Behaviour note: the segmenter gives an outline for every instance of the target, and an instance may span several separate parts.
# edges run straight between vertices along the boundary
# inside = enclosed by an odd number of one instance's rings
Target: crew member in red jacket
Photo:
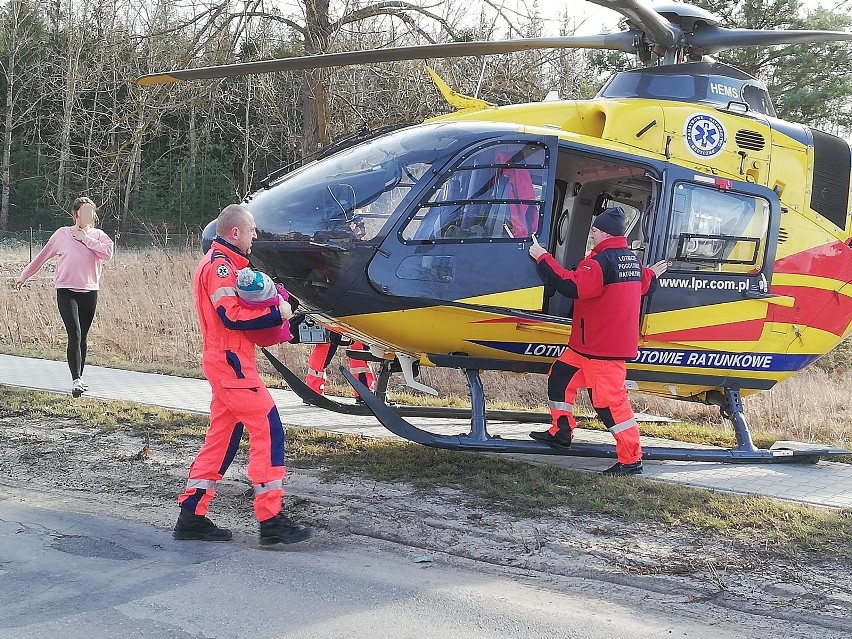
[[[569,447],[576,424],[573,413],[574,400],[580,388],[589,388],[590,398],[598,416],[615,438],[618,462],[603,472],[609,475],[633,475],[642,473],[642,456],[639,431],[625,386],[627,361],[638,355],[639,323],[641,297],[656,288],[656,278],[668,268],[668,261],[661,261],[650,267],[643,267],[634,253],[628,247],[625,231],[626,217],[622,208],[607,208],[595,218],[591,231],[593,249],[573,270],[566,270],[535,240],[529,251],[544,282],[563,295],[575,299],[572,318],[572,330],[567,348],[551,367],[548,376],[548,395],[552,424],[550,430],[529,433],[533,439],[558,447]]]
[[[260,543],[264,545],[304,541],[311,536],[311,529],[298,526],[282,514],[285,445],[283,428],[276,406],[257,371],[254,345],[245,332],[279,326],[292,315],[291,304],[277,296],[267,307],[245,308],[237,298],[237,271],[246,267],[253,240],[257,237],[254,219],[249,210],[237,204],[224,208],[217,219],[216,234],[210,249],[201,260],[194,274],[194,298],[203,341],[202,368],[212,388],[210,424],[203,446],[191,466],[185,490],[178,499],[181,510],[173,535],[177,539],[224,541],[231,539],[231,531],[217,526],[205,516],[216,493],[216,486],[234,458],[244,429],[249,433],[249,456],[247,474],[254,488],[254,510],[260,526]]]

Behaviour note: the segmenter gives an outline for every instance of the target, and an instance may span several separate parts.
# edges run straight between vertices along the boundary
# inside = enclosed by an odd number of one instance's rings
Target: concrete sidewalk
[[[836,508],[852,508],[852,465],[824,461],[814,465],[769,464],[755,465],[685,462],[645,461],[645,476],[658,480],[742,494],[753,494]],[[174,409],[208,413],[210,389],[205,380],[192,379],[93,366],[87,366],[85,378],[90,387],[87,397],[131,401]],[[284,423],[292,426],[318,428],[332,432],[396,438],[371,417],[347,416],[304,405],[291,391],[271,389]],[[0,384],[70,394],[70,379],[66,362],[0,355]],[[612,460],[564,456],[524,455],[527,460],[595,473],[610,465]],[[411,423],[432,431],[453,434],[469,430],[469,420],[424,419],[412,418]],[[507,437],[526,438],[531,425],[489,421],[489,432]],[[610,434],[603,432],[577,429],[577,441],[612,443]],[[642,439],[645,445],[672,446],[672,442],[647,437]]]

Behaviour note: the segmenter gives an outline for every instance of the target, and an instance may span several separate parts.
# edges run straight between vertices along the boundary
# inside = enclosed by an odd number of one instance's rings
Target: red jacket
[[[202,362],[205,375],[210,381],[216,381],[233,388],[258,386],[260,381],[256,368],[254,343],[242,332],[280,326],[283,320],[277,305],[271,305],[261,308],[249,309],[241,305],[237,297],[236,286],[236,272],[248,265],[248,259],[233,246],[217,237],[197,267],[194,276],[194,298],[203,341],[203,353]]]
[[[640,303],[642,295],[650,293],[656,285],[654,273],[650,268],[642,266],[633,252],[627,248],[627,239],[623,236],[614,236],[601,242],[572,270],[565,269],[547,252],[537,260],[538,271],[545,283],[550,284],[560,293],[576,300],[573,307],[572,328],[568,346],[577,353],[592,358],[627,360],[634,359],[638,354]]]

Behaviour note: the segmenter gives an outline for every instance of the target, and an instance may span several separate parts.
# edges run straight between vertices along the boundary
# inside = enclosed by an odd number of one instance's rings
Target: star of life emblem
[[[696,156],[703,159],[711,158],[719,154],[724,147],[727,137],[725,129],[721,122],[706,114],[698,114],[687,119],[684,129],[684,136],[689,150]]]

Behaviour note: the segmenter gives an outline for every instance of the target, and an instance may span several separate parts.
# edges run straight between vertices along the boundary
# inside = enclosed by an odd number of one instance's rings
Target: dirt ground
[[[536,578],[542,587],[560,589],[560,578],[589,579],[597,585],[616,584],[671,598],[672,605],[705,604],[701,615],[734,610],[785,623],[787,636],[808,637],[848,636],[852,631],[852,590],[849,564],[830,556],[794,558],[777,554],[758,538],[751,544],[734,544],[694,537],[675,527],[656,525],[627,525],[611,518],[567,513],[533,519],[519,519],[491,509],[489,505],[450,488],[424,493],[404,484],[383,483],[352,476],[329,479],[320,468],[296,468],[288,474],[286,510],[295,520],[315,526],[319,535],[357,535],[363,540],[378,539],[411,547],[437,559],[463,558],[480,562],[482,569],[513,573],[520,579]],[[175,499],[199,442],[155,446],[143,453],[144,441],[124,434],[99,432],[71,421],[31,422],[18,417],[0,419],[0,479],[19,485],[72,492],[76,498],[87,495],[118,498],[92,500],[92,509],[112,509],[105,513],[171,529],[177,514]],[[240,454],[222,484],[211,516],[217,523],[251,535],[256,529],[251,510],[251,487],[245,476],[245,459]]]

